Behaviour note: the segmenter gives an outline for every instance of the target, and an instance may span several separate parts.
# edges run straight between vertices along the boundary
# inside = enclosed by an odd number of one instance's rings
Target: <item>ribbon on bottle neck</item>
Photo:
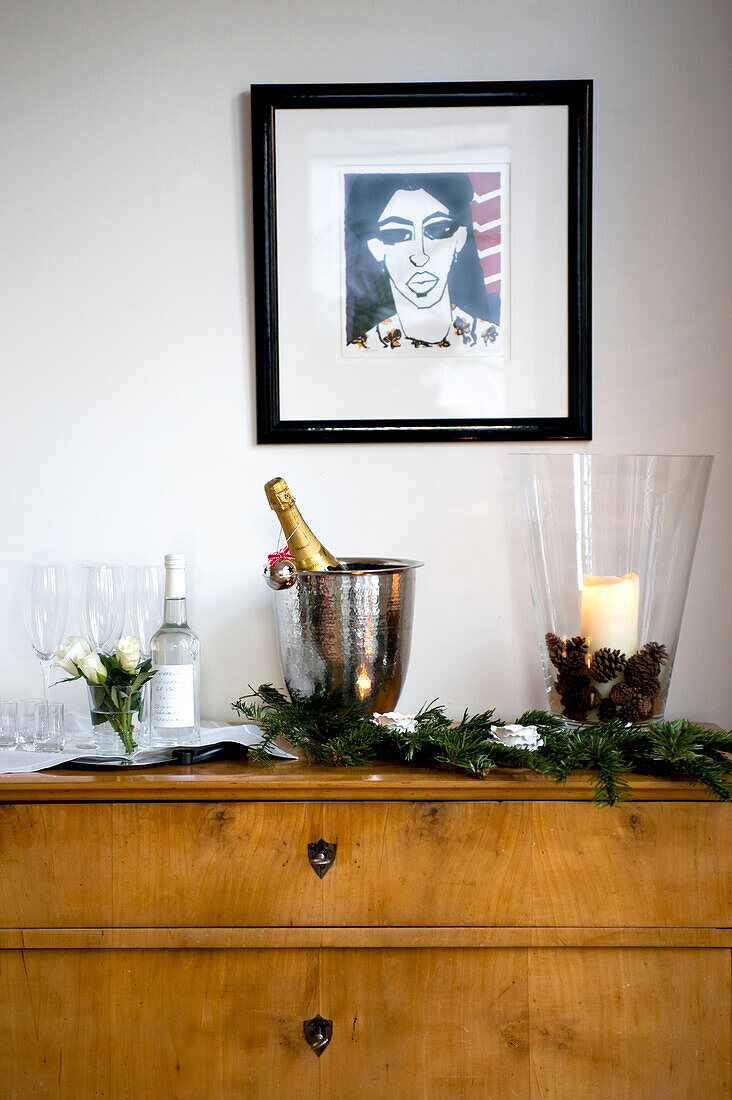
[[[268,555],[268,564],[270,568],[282,561],[294,561],[294,558],[287,545],[285,548],[274,553]]]

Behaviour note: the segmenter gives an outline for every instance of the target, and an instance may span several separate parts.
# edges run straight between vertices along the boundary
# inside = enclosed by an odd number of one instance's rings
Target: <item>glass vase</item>
[[[95,750],[98,756],[132,757],[135,750],[140,747],[144,731],[143,719],[145,702],[145,685],[131,696],[118,694],[119,705],[115,705],[110,698],[104,686],[87,684]]]
[[[670,456],[558,454],[521,454],[512,456],[523,526],[550,711],[579,723],[618,719],[628,722],[649,721],[663,717],[679,636],[681,621],[712,462],[712,456]]]

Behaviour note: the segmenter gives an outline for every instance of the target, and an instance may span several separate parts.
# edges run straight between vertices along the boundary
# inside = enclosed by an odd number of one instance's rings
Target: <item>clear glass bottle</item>
[[[199,677],[200,659],[200,645],[198,636],[188,627],[185,590],[185,557],[181,555],[165,555],[165,588],[164,621],[150,641],[151,661],[156,673],[151,682],[151,706],[150,719],[152,747],[190,746],[200,743]]]

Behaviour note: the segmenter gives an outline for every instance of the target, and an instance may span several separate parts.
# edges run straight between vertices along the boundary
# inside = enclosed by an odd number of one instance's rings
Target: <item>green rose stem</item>
[[[109,721],[113,728],[118,734],[122,741],[126,751],[129,755],[137,748],[137,744],[134,738],[134,726],[132,718],[132,712],[130,709],[131,696],[123,696],[128,706],[123,704],[119,712],[113,713],[109,715]]]

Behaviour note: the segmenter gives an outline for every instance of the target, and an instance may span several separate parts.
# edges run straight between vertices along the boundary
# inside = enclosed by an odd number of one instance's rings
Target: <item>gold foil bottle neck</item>
[[[317,571],[328,571],[339,570],[343,568],[338,561],[315,536],[302,517],[286,481],[279,476],[268,481],[264,487],[268,502],[278,517],[284,534],[298,570]]]
[[[266,496],[271,508],[276,511],[281,512],[287,511],[293,507],[295,503],[294,499],[285,480],[281,477],[275,477],[267,482],[264,487]]]

